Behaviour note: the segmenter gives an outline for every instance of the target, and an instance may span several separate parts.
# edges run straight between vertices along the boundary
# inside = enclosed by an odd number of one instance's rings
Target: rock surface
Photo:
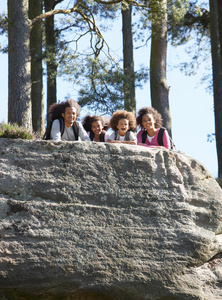
[[[190,299],[211,300],[222,299],[222,190],[203,165],[185,154],[160,148],[153,149],[137,146],[87,142],[71,142],[29,141],[0,139],[0,299],[20,300],[29,299],[60,300],[177,300]]]

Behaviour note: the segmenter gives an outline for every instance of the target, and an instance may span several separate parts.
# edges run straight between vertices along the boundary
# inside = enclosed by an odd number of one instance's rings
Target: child
[[[107,123],[105,119],[101,116],[94,116],[88,115],[83,119],[82,124],[85,130],[87,131],[91,141],[102,142],[106,142],[108,137],[108,135],[104,129],[105,125],[107,128],[106,123]]]
[[[164,146],[165,148],[170,149],[171,145],[169,136],[167,130],[163,128],[161,128],[162,124],[162,117],[160,113],[158,113],[158,111],[151,107],[144,107],[139,110],[137,118],[136,117],[137,124],[142,129],[138,132],[137,137],[137,144],[140,145],[148,147]]]
[[[133,132],[135,130],[136,126],[136,119],[132,113],[124,110],[123,111],[117,110],[112,116],[110,120],[110,126],[113,130],[114,131],[110,136],[107,141],[111,143],[123,143],[132,144],[136,145],[136,138]]]

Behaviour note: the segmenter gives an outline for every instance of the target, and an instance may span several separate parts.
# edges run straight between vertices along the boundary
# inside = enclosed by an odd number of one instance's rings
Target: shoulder
[[[60,122],[59,119],[56,119],[52,121],[52,125],[53,127],[57,127],[60,126]]]
[[[135,140],[136,138],[136,136],[133,131],[130,131],[129,134],[130,140]]]
[[[73,125],[75,126],[76,125],[78,127],[83,127],[82,123],[78,121],[74,121]]]
[[[140,130],[137,134],[137,136],[141,136],[145,131],[146,130]]]
[[[161,132],[162,132],[163,136],[169,136],[167,129],[164,127],[162,127],[158,129],[158,133]]]

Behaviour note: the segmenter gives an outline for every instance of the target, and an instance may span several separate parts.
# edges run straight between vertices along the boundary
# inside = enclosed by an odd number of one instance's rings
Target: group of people
[[[153,147],[162,146],[169,149],[171,145],[169,136],[167,130],[162,128],[162,118],[160,113],[152,107],[145,107],[140,109],[136,118],[133,113],[123,110],[118,110],[114,113],[109,121],[101,116],[94,116],[88,115],[80,122],[76,120],[80,115],[80,105],[74,100],[67,100],[63,102],[54,104],[49,108],[48,118],[51,122],[51,124],[48,138],[57,141],[63,140],[66,141],[72,141],[80,139],[84,141],[106,142],[113,143],[121,143],[145,146],[148,147]],[[110,135],[106,132],[110,127],[113,131]],[[137,125],[139,127],[140,131],[136,134]]]

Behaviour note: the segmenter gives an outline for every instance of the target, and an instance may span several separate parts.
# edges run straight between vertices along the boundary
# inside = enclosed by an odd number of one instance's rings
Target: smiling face
[[[63,119],[64,117],[65,126],[67,127],[71,127],[76,119],[76,108],[74,107],[66,107],[65,109],[65,113],[62,113]]]
[[[126,133],[129,128],[129,121],[126,119],[121,119],[118,121],[118,125],[116,126],[119,131],[119,133],[121,136],[125,136]]]
[[[146,114],[142,116],[142,126],[145,128],[143,129],[150,130],[155,130],[155,122],[154,118],[152,114]]]
[[[92,122],[91,125],[91,129],[93,132],[95,136],[99,136],[101,133],[103,128],[102,123],[101,121],[94,121],[96,122]]]

